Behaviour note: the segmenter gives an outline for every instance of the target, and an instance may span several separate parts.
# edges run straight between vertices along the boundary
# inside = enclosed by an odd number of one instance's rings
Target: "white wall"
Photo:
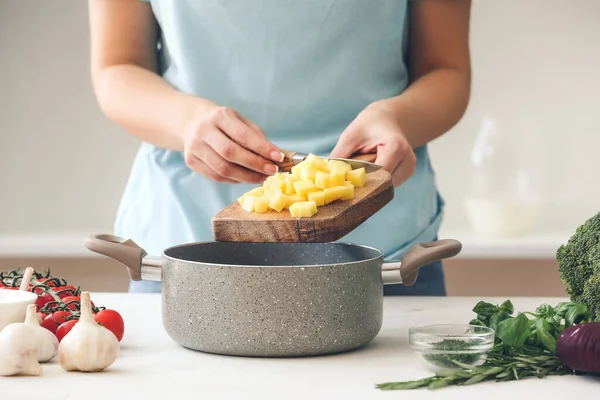
[[[431,151],[441,190],[448,204],[444,228],[451,231],[468,227],[461,202],[469,187],[470,166],[469,153],[482,118],[487,114],[496,117],[506,141],[517,150],[529,145],[528,154],[542,155],[546,200],[537,229],[541,231],[569,231],[600,209],[600,186],[595,175],[600,166],[596,153],[600,143],[596,113],[600,108],[600,80],[598,74],[600,62],[600,0],[473,0],[472,45],[474,76],[472,101],[466,116],[456,128],[432,145]],[[107,121],[98,110],[89,83],[87,2],[79,0],[0,0],[0,235],[23,234],[60,230],[71,231],[110,230],[118,203],[138,142]],[[108,156],[119,161],[106,162]]]

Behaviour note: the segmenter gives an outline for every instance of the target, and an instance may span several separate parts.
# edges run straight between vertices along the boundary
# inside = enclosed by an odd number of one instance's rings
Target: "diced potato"
[[[297,202],[292,205],[289,210],[292,217],[299,218],[304,218],[311,217],[317,213],[317,204],[313,201],[306,201],[304,202]]]
[[[265,213],[268,211],[268,207],[269,197],[267,196],[261,196],[256,198],[254,202],[254,212],[259,213]]]
[[[280,192],[283,192],[285,187],[286,183],[284,180],[276,179],[275,180],[274,179],[269,187],[269,189],[273,189]]]
[[[311,154],[308,155],[304,161],[309,163],[316,169],[323,172],[329,173],[330,169],[327,163],[321,158],[311,153]]]
[[[282,211],[286,205],[288,201],[288,196],[280,192],[274,192],[269,198],[268,204],[269,208],[270,208],[278,212]]]
[[[264,195],[264,187],[256,187],[245,193],[243,194],[246,196],[254,196],[256,197]]]
[[[284,209],[289,209],[290,206],[295,203],[299,202],[303,202],[307,200],[306,198],[294,194],[292,195],[288,195],[287,198],[287,203],[284,207]]]
[[[330,187],[330,181],[329,174],[321,171],[317,171],[314,182],[316,187],[322,189],[324,189]]]
[[[339,200],[343,201],[353,199],[355,195],[355,187],[363,187],[366,183],[366,172],[364,168],[352,170],[350,164],[337,160],[329,160],[310,153],[306,159],[292,168],[291,172],[277,173],[266,178],[264,184],[251,190],[238,198],[237,202],[248,212],[266,213],[270,210],[280,212],[285,209],[289,209],[291,216],[297,218],[310,218],[318,212],[318,208]]]
[[[314,183],[315,181],[315,177],[318,171],[317,169],[311,166],[306,166],[301,170],[300,179],[305,180],[309,180]]]
[[[268,176],[263,183],[263,185],[261,185],[265,188],[268,188],[275,179],[275,177],[273,176]]]
[[[341,171],[345,173],[346,172],[352,170],[352,167],[348,163],[338,160],[329,160],[328,164],[331,171]]]
[[[254,210],[255,201],[257,197],[253,196],[246,196],[242,205],[242,208],[247,211],[249,212],[253,212]]]
[[[363,168],[359,168],[354,170],[347,171],[346,174],[345,179],[350,182],[356,187],[362,187],[365,185],[366,181],[366,173],[364,167]]]
[[[296,194],[295,187],[294,189],[293,183],[299,180],[299,178],[295,175],[288,175],[286,178],[283,192],[287,195],[291,195]]]
[[[292,183],[293,184],[297,195],[307,198],[307,194],[310,192],[319,190],[315,187],[313,182],[309,180],[302,180],[302,179]]]
[[[304,167],[299,164],[294,166],[291,169],[291,173],[298,178],[300,178],[302,169]]]
[[[314,201],[318,207],[325,205],[324,201],[325,199],[324,191],[320,190],[320,191],[309,192],[308,195],[308,201]]]
[[[345,177],[345,173],[338,169],[338,170],[334,169],[329,175],[329,183],[330,187],[338,186],[342,186],[346,180]]]
[[[323,190],[325,191],[324,192],[324,204],[326,205],[331,203],[334,201],[341,199],[342,195],[344,194],[343,190],[344,186],[334,186]]]
[[[341,186],[337,186],[339,187],[342,194],[340,198],[340,200],[349,200],[353,198],[354,198],[354,186],[352,185],[347,185],[345,184]]]

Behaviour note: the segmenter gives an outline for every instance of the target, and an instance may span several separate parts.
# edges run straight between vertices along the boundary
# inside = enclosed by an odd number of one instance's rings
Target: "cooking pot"
[[[419,268],[432,262],[453,256],[461,252],[462,244],[455,240],[440,240],[415,246],[406,253],[401,261],[386,262],[381,251],[372,247],[348,243],[259,243],[237,242],[199,242],[174,246],[166,249],[161,256],[149,255],[131,240],[105,234],[86,237],[85,245],[91,251],[111,257],[127,266],[130,279],[162,281],[162,322],[167,333],[178,344],[197,351],[227,355],[269,357],[282,357],[332,354],[362,347],[374,339],[381,329],[383,316],[383,284],[413,285],[416,280]]]

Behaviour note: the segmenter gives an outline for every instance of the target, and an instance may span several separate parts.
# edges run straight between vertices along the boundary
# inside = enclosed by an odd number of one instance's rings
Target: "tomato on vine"
[[[116,337],[120,342],[124,335],[124,321],[121,315],[117,311],[110,309],[106,309],[98,312],[94,316],[95,321],[99,323],[112,332]]]

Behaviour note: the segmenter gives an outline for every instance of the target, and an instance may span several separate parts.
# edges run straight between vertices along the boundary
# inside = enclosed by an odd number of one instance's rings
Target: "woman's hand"
[[[414,174],[416,162],[416,156],[402,131],[397,119],[393,112],[381,106],[373,104],[361,112],[342,134],[337,144],[331,153],[330,157],[348,158],[358,153],[377,153],[376,163],[392,174],[393,185],[396,187],[402,184]]]
[[[223,106],[201,104],[196,110],[183,128],[184,142],[184,154],[186,165],[194,171],[218,182],[233,183],[262,183],[267,175],[271,175],[278,171],[273,161],[282,161],[283,155],[279,149],[268,141],[260,128],[234,110]]]

